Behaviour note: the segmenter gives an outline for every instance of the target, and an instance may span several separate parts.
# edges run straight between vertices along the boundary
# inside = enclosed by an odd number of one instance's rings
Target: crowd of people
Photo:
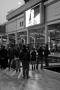
[[[46,44],[44,48],[42,45],[38,48],[40,49],[36,49],[34,48],[30,49],[29,46],[23,45],[16,46],[15,44],[15,46],[11,45],[7,48],[4,47],[6,46],[1,45],[0,48],[0,68],[3,69],[7,68],[8,66],[9,70],[12,68],[16,70],[16,72],[20,72],[22,70],[20,68],[22,67],[23,73],[23,78],[29,78],[29,67],[30,63],[32,66],[32,70],[33,70],[37,69],[37,71],[40,63],[41,65],[41,67],[39,68],[43,69],[43,64],[45,60],[45,64],[46,68],[48,65],[49,67],[48,56],[50,53],[50,51],[48,49],[48,44]],[[22,65],[21,67],[20,63],[22,63]]]

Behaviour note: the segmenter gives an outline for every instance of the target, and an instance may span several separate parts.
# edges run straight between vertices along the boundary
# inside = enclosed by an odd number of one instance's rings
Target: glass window
[[[23,21],[20,22],[20,27],[24,26],[23,25]]]
[[[20,23],[20,28],[21,26],[21,21]]]
[[[53,52],[60,52],[60,31],[56,30],[52,30],[49,35],[48,44],[49,42],[50,50]]]
[[[22,27],[23,25],[23,20],[22,22]]]

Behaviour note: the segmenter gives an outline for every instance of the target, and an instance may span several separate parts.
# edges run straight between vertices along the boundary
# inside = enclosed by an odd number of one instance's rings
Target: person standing
[[[43,53],[44,49],[43,51],[43,46],[40,46],[39,50],[38,51],[38,58],[40,63],[41,61],[41,69],[43,69]]]
[[[48,67],[49,65],[48,58],[48,54],[49,56],[50,52],[48,49],[48,44],[46,44],[44,52],[45,62],[45,66]]]
[[[28,80],[29,74],[29,65],[30,59],[30,55],[28,51],[29,50],[27,50],[25,45],[23,45],[23,47],[22,51],[20,55],[21,55],[21,58],[23,70],[23,76],[24,80],[26,77]]]
[[[34,47],[31,53],[31,58],[32,66],[32,70],[35,70],[36,65],[35,67],[36,63],[36,52]]]
[[[7,53],[7,49],[5,49],[5,46],[2,46],[1,51],[1,55],[2,67],[4,70],[8,65],[8,58]]]
[[[9,59],[8,64],[9,69],[10,71],[12,60],[13,62],[14,56],[14,48],[11,44],[11,46],[9,46],[8,51],[8,61]]]
[[[14,49],[14,56],[15,66],[14,64],[16,71],[16,72],[20,72],[20,63],[19,54],[19,50],[17,46],[15,46]]]

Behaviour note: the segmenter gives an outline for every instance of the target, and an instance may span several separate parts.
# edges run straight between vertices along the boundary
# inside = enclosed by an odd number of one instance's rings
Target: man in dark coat
[[[17,73],[19,71],[20,73],[20,64],[19,53],[19,49],[16,45],[14,48],[14,61],[12,62],[15,62],[15,66],[13,63],[13,69],[15,67]]]
[[[50,52],[48,49],[48,44],[46,44],[44,52],[45,62],[45,66],[48,67],[49,65],[48,58],[48,54],[49,56]]]
[[[7,53],[7,49],[5,49],[5,46],[2,46],[1,53],[1,55],[2,67],[3,68],[5,69],[8,65],[8,58]]]
[[[9,65],[9,71],[10,69],[12,60],[14,59],[14,48],[11,46],[10,45],[8,49],[8,53]]]
[[[22,51],[20,55],[21,55],[22,64],[23,70],[23,78],[26,78],[24,77],[28,78],[29,76],[29,65],[30,59],[30,55],[28,51],[29,50],[27,50],[25,45],[23,45],[23,47]]]
[[[32,70],[35,70],[36,60],[36,52],[34,47],[33,50],[31,53],[31,58],[32,66]]]
[[[44,49],[43,51],[43,46],[39,46],[41,47],[38,49],[38,59],[40,63],[41,61],[41,70],[43,67],[43,55]]]

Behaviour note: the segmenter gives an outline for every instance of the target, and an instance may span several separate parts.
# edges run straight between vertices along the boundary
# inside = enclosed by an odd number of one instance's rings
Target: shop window
[[[20,23],[20,28],[21,26],[21,21]]]
[[[23,26],[23,20],[21,23],[21,26]]]
[[[50,32],[50,37],[49,35],[50,40],[47,42],[49,42],[50,50],[53,52],[60,52],[60,31],[58,30]]]

